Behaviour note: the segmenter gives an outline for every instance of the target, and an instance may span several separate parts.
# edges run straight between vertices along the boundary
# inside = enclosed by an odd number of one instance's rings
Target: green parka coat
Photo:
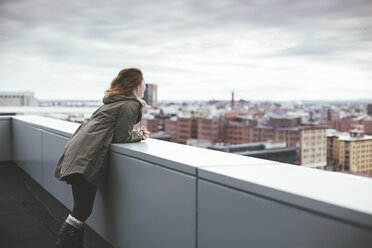
[[[54,174],[59,180],[65,180],[66,176],[77,173],[82,174],[87,181],[98,187],[102,186],[106,176],[109,149],[110,143],[119,143],[136,142],[141,141],[142,135],[138,132],[133,130],[133,126],[141,120],[142,116],[142,104],[136,98],[123,95],[116,95],[108,97],[103,97],[104,104],[93,113],[91,119],[81,125],[75,132],[66,145],[64,150],[57,163]]]

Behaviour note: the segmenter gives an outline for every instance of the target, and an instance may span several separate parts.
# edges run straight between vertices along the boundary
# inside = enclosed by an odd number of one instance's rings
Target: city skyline
[[[157,84],[159,101],[180,99],[189,100],[229,100],[234,90],[236,100],[271,100],[275,101],[365,99],[370,98],[372,91],[372,74],[370,70],[372,63],[371,22],[372,3],[368,1],[333,1],[321,2],[287,1],[215,1],[211,2],[183,1],[142,1],[139,5],[131,1],[113,1],[109,4],[96,1],[66,1],[62,4],[41,0],[28,1],[4,1],[0,2],[1,26],[0,91],[34,91],[37,99],[101,99],[105,90],[121,68],[134,66],[143,70],[146,82]]]

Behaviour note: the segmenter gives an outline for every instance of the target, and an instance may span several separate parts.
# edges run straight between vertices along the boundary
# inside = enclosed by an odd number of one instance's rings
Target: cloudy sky
[[[255,100],[331,100],[372,98],[372,0],[314,0],[310,1],[292,0],[271,0],[249,1],[221,0],[205,1],[145,0],[141,1],[95,0],[84,1],[68,0],[61,1],[39,0],[0,0],[0,91],[34,91],[38,99],[101,99],[104,91],[120,69],[127,67],[137,67],[143,70],[146,82],[158,84],[159,100],[183,99],[188,100],[230,99],[231,91],[235,92],[236,99]]]

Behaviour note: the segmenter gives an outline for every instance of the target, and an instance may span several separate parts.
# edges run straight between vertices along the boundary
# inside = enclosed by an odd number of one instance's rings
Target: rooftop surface
[[[0,162],[0,241],[1,247],[12,248],[48,248],[55,247],[56,234],[59,228],[59,224],[52,218],[43,206],[31,193],[24,182],[24,172],[18,166],[11,162]]]
[[[328,129],[326,133],[327,137],[339,137],[337,138],[341,141],[359,141],[372,140],[372,135],[369,135],[363,134],[363,136],[359,137],[352,137],[350,134],[351,132],[356,133],[363,133],[362,131],[358,130],[356,130],[348,132],[342,132],[338,131],[335,129]]]

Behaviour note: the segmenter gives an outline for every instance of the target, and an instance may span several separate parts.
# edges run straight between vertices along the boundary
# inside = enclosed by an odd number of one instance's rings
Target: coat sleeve
[[[129,105],[125,105],[119,114],[116,122],[114,132],[114,136],[112,142],[115,143],[122,143],[137,142],[142,140],[142,135],[138,132],[132,129],[136,122],[138,114],[139,111],[136,111],[132,105],[128,104]]]

